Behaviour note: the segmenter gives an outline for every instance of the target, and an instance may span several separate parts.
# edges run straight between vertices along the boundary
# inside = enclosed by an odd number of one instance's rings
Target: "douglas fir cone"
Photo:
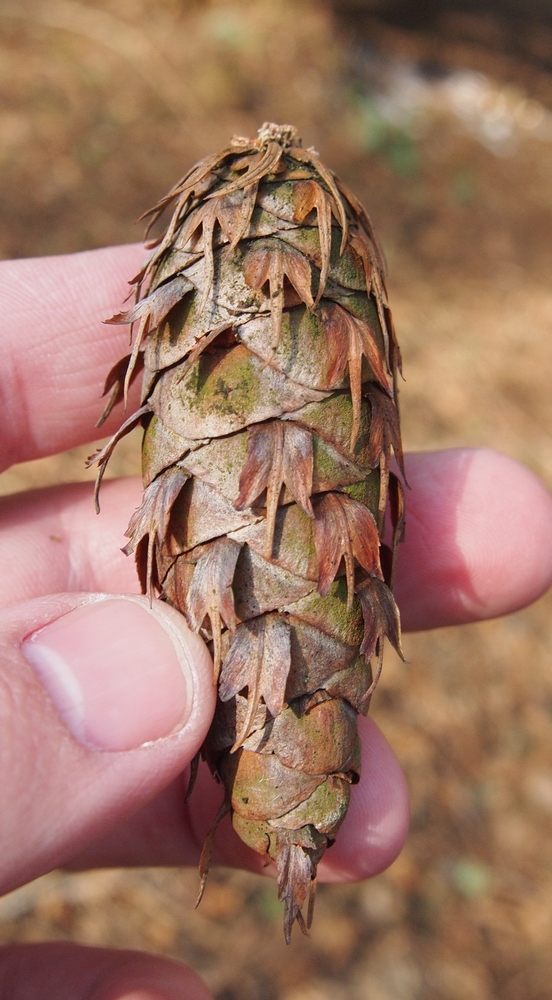
[[[224,802],[213,825],[229,810],[234,828],[247,845],[275,860],[287,941],[294,921],[305,927],[301,908],[310,893],[306,925],[311,922],[317,864],[345,818],[351,786],[360,778],[356,713],[366,713],[374,686],[370,662],[375,653],[379,676],[384,635],[400,653],[399,615],[390,590],[396,546],[402,535],[402,487],[389,467],[391,449],[403,471],[395,384],[401,361],[386,297],[383,260],[369,219],[356,197],[323,165],[314,149],[303,149],[294,127],[264,124],[256,139],[234,138],[228,148],[199,162],[149,213],[152,226],[169,206],[174,210],[165,235],[150,245],[151,253],[136,280],[135,306],[108,321],[136,327],[132,352],[115,366],[105,384],[110,397],[102,421],[139,371],[143,371],[142,404],[98,456],[101,477],[116,442],[138,422],[144,427],[143,457],[144,499],[129,523],[127,553],[135,551],[143,590],[173,604],[211,645],[218,688],[217,712],[202,753],[224,790]],[[380,542],[388,506],[392,540],[388,547]],[[201,862],[202,885],[208,870],[211,834]]]

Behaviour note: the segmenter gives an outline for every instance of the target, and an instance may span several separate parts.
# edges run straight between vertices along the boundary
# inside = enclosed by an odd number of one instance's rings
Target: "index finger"
[[[107,372],[128,350],[128,327],[106,326],[103,321],[118,310],[129,292],[129,281],[140,268],[147,252],[139,245],[128,245],[54,257],[8,261],[0,263],[0,296],[3,318],[0,341],[3,369],[0,403],[3,434],[0,443],[0,470],[16,463],[59,452],[94,439],[94,426],[102,411],[101,394]],[[119,411],[105,425],[106,435],[116,429],[121,420]]]

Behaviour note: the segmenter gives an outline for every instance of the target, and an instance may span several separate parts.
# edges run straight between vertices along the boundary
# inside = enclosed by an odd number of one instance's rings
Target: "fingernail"
[[[155,604],[151,610],[145,600],[126,598],[100,600],[79,607],[27,638],[22,645],[22,653],[35,670],[42,684],[73,736],[82,744],[108,751],[130,750],[178,731],[185,725],[192,708],[194,677],[190,651],[186,647],[185,626],[181,627],[172,610]]]

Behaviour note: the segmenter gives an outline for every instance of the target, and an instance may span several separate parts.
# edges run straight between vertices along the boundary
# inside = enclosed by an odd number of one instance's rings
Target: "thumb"
[[[0,891],[7,891],[67,861],[110,828],[142,807],[183,770],[203,743],[215,706],[212,665],[205,644],[187,628],[184,618],[167,605],[135,596],[87,595],[54,595],[7,609],[0,614],[0,760],[3,800],[0,815],[0,841],[4,848],[0,864]]]

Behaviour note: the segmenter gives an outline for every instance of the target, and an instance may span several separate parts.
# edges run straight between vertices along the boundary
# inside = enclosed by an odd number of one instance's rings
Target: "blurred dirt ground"
[[[552,86],[546,72],[493,50],[485,64],[485,42],[450,49],[433,45],[430,65],[419,34],[343,18],[338,7],[313,0],[148,0],[47,0],[1,4],[0,15],[0,254],[4,257],[70,252],[140,238],[133,220],[200,156],[224,146],[231,134],[253,134],[264,120],[292,121],[361,197],[372,216],[388,256],[392,303],[403,350],[406,381],[401,394],[405,444],[412,450],[467,445],[496,447],[527,464],[552,488],[552,286]],[[549,1000],[552,994],[552,666],[550,594],[529,609],[497,622],[406,637],[407,667],[389,654],[372,710],[405,767],[412,799],[412,832],[403,854],[388,872],[361,886],[322,887],[310,941],[297,934],[286,950],[273,883],[237,872],[214,872],[199,911],[193,911],[198,875],[180,870],[105,871],[79,875],[53,873],[0,902],[0,941],[64,940],[148,949],[185,960],[204,976],[219,1000]],[[86,477],[82,466],[88,447],[11,469],[0,478],[0,493]],[[118,454],[110,474],[131,475],[139,468],[136,439]]]

